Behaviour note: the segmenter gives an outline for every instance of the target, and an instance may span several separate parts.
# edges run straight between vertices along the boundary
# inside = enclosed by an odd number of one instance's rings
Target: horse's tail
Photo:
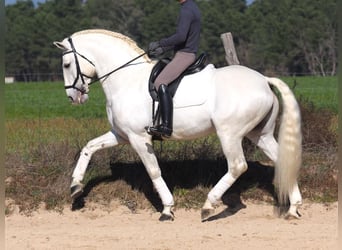
[[[297,180],[302,162],[302,144],[301,121],[300,109],[293,93],[286,83],[277,78],[266,78],[269,83],[277,88],[281,94],[283,106],[282,116],[278,136],[278,144],[279,144],[277,161],[275,163],[275,184],[278,191],[278,198],[280,206],[288,203],[288,195],[293,189],[297,183]]]

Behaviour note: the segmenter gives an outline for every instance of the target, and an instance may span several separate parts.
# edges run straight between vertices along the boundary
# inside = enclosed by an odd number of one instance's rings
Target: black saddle
[[[184,76],[196,73],[201,71],[206,65],[207,54],[206,53],[202,53],[196,60],[196,61],[187,68],[181,75],[168,85],[168,89],[172,97],[174,96],[179,85],[179,84]],[[154,82],[157,77],[164,68],[171,60],[169,58],[165,58],[160,60],[159,60],[157,64],[153,67],[149,80],[149,91],[151,96],[154,101],[158,101],[158,97],[157,92],[154,86]]]

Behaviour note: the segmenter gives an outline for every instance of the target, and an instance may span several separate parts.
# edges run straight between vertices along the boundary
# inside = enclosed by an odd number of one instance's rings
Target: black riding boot
[[[167,85],[163,84],[159,86],[158,93],[161,116],[162,123],[159,125],[154,126],[156,127],[150,127],[148,132],[152,135],[167,137],[170,137],[172,133],[173,129],[173,101],[168,89]]]

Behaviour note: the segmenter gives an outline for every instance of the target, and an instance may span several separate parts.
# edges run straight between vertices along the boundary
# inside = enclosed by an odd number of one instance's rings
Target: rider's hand
[[[154,58],[159,56],[163,54],[164,52],[164,50],[160,45],[158,41],[156,42],[152,42],[149,44],[148,55],[149,57]]]

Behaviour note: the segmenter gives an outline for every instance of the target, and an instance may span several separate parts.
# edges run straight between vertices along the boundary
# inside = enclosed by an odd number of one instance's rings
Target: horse
[[[278,78],[265,76],[255,70],[239,65],[226,66],[217,68],[209,62],[204,69],[197,73],[184,76],[174,96],[173,135],[165,140],[190,140],[216,133],[227,161],[227,171],[209,192],[201,210],[202,221],[215,215],[215,208],[223,195],[248,167],[242,148],[242,140],[246,137],[259,147],[275,164],[274,184],[277,192],[278,205],[286,208],[286,217],[300,218],[298,208],[303,203],[297,180],[302,162],[302,140],[300,107],[293,93],[287,84]],[[120,33],[99,29],[90,29],[77,32],[59,42],[55,40],[54,45],[62,50],[62,62],[65,92],[72,104],[84,104],[89,98],[89,85],[99,80],[105,95],[107,117],[111,127],[110,131],[90,141],[83,147],[73,172],[70,188],[72,198],[75,199],[82,194],[84,185],[82,182],[89,162],[93,154],[99,150],[129,143],[139,156],[161,200],[163,207],[159,220],[174,220],[173,209],[174,203],[173,196],[162,176],[154,150],[152,136],[147,133],[146,127],[152,124],[151,106],[153,102],[148,90],[149,76],[157,60],[151,58],[130,38]],[[277,142],[274,136],[277,118],[280,111],[280,98],[282,106],[281,118]],[[279,98],[272,88],[276,88],[280,94]]]

